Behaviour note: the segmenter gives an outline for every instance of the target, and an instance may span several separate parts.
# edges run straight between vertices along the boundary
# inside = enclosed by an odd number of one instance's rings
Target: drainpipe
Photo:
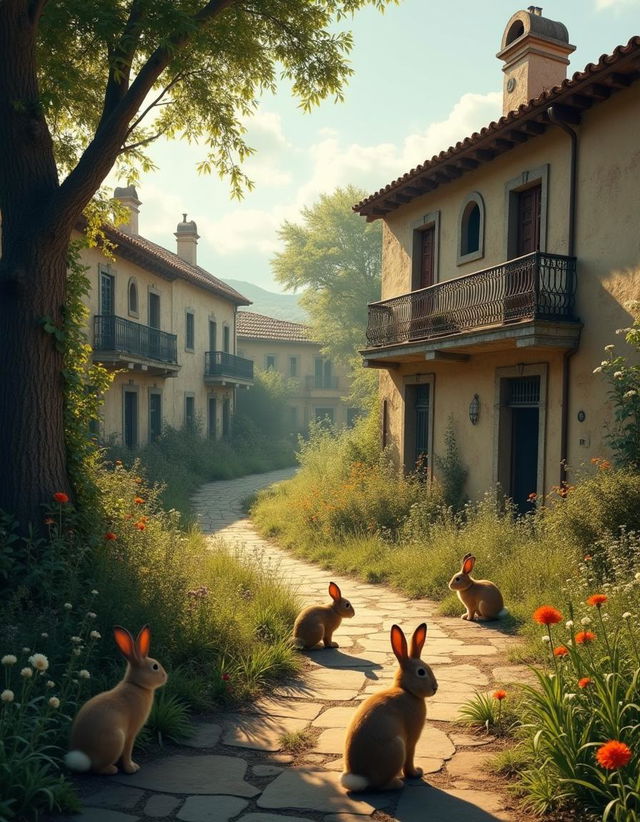
[[[563,120],[561,111],[552,105],[548,107],[547,114],[551,123],[558,126],[570,136],[570,184],[568,246],[568,256],[575,256],[575,251],[577,183],[578,141],[577,132]],[[564,487],[567,481],[568,436],[569,418],[570,361],[570,359],[577,351],[577,347],[564,352],[562,364],[561,434],[561,452],[560,487]]]

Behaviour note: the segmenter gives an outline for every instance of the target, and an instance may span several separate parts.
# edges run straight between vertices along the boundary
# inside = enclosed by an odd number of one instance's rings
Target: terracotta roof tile
[[[374,219],[384,215],[373,211],[373,207],[384,201],[384,210],[390,211],[428,191],[413,194],[403,191],[402,202],[390,203],[388,198],[418,178],[424,178],[461,158],[482,147],[485,142],[490,143],[505,132],[538,118],[538,122],[550,124],[546,113],[548,107],[553,104],[563,104],[571,95],[587,93],[624,64],[629,64],[631,69],[629,73],[630,81],[638,79],[640,52],[640,36],[634,36],[624,45],[617,46],[611,55],[603,54],[597,63],[589,63],[584,70],[563,81],[561,85],[545,90],[542,94],[485,127],[419,165],[355,205],[353,210]],[[504,152],[508,147],[501,150],[492,149],[495,155]],[[618,89],[614,87],[606,88],[612,93]],[[592,104],[600,102],[600,98],[596,98]],[[466,169],[457,168],[462,174]]]
[[[308,326],[299,323],[286,321],[249,311],[239,311],[237,315],[237,334],[239,338],[260,339],[279,341],[313,343],[310,338]]]

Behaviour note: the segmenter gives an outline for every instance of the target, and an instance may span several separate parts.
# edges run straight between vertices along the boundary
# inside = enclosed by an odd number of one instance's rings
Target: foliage
[[[302,223],[284,222],[278,233],[285,249],[274,257],[272,263],[277,280],[289,289],[307,288],[299,301],[310,316],[313,338],[324,346],[323,353],[357,372],[362,365],[353,361],[358,349],[364,347],[368,303],[379,299],[382,238],[382,230],[379,222],[368,223],[352,211],[352,206],[367,194],[362,190],[350,186],[322,196],[313,206],[302,209]]]
[[[177,697],[162,690],[155,698],[145,729],[150,737],[155,739],[161,746],[166,739],[178,743],[192,735],[193,728],[189,720],[189,713],[187,705]]]
[[[254,382],[250,390],[237,392],[235,431],[239,428],[253,430],[255,438],[258,432],[268,441],[285,439],[290,430],[287,421],[287,405],[293,391],[291,383],[278,372],[272,369],[255,371]]]
[[[603,373],[609,382],[609,397],[613,407],[614,415],[613,421],[609,428],[607,439],[611,447],[617,464],[640,470],[640,363],[637,358],[640,353],[640,303],[635,302],[629,307],[634,319],[631,327],[620,329],[615,333],[624,334],[625,342],[634,349],[636,362],[628,363],[626,355],[614,353],[615,346],[611,344],[605,346],[606,358],[594,369],[594,373]]]
[[[508,692],[500,689],[490,693],[478,693],[459,708],[460,721],[464,724],[481,727],[495,736],[504,736],[516,724],[518,713]]]
[[[435,454],[435,464],[438,470],[438,478],[442,487],[442,491],[446,504],[456,511],[462,508],[465,501],[465,485],[468,471],[462,464],[455,436],[453,415],[450,415],[445,433],[445,456]]]

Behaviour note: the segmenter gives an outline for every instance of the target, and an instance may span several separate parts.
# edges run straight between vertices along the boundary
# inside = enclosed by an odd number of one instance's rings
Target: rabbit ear
[[[143,659],[149,655],[151,638],[150,628],[146,624],[140,631],[135,642],[138,655]]]
[[[427,627],[426,623],[421,623],[416,629],[412,637],[410,648],[410,657],[415,658],[420,658],[421,652],[425,642],[427,633]]]
[[[393,652],[401,665],[408,657],[408,651],[406,638],[402,630],[399,626],[394,624],[391,629],[391,644]]]
[[[473,555],[469,554],[464,558],[462,566],[462,573],[468,574],[472,571],[475,564],[476,559]]]
[[[339,586],[333,582],[330,582],[329,587],[329,593],[331,597],[335,601],[341,599],[341,592]]]
[[[115,641],[120,651],[128,661],[135,659],[136,651],[134,640],[130,632],[126,629],[119,626],[114,626],[113,632]]]

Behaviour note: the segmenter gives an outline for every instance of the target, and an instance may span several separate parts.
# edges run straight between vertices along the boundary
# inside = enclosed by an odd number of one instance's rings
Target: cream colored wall
[[[238,349],[242,356],[253,360],[255,370],[265,370],[267,355],[276,355],[276,369],[284,378],[289,378],[289,357],[298,357],[297,380],[298,388],[289,400],[288,405],[298,408],[297,417],[298,427],[302,430],[315,416],[315,408],[332,407],[334,411],[334,421],[337,426],[347,425],[347,406],[341,399],[350,392],[350,384],[346,371],[332,361],[332,375],[338,378],[338,390],[317,390],[307,391],[305,384],[306,377],[313,377],[315,373],[315,358],[320,356],[320,346],[316,344],[284,341],[254,340],[242,337],[238,338]]]
[[[624,304],[640,297],[640,190],[637,176],[640,165],[640,104],[640,82],[584,113],[582,125],[576,127],[579,137],[579,183],[576,238],[577,274],[577,313],[584,326],[579,348],[570,361],[568,463],[573,472],[593,457],[609,455],[605,437],[607,420],[611,418],[606,382],[592,371],[603,357],[603,346],[613,342],[622,350],[624,345],[614,330],[629,324],[630,316]],[[505,183],[527,170],[549,163],[546,251],[559,254],[568,254],[568,231],[570,140],[560,128],[550,128],[547,132],[453,182],[391,213],[386,220],[383,244],[383,300],[411,291],[411,260],[414,224],[429,212],[440,211],[439,281],[497,265],[506,259]],[[381,372],[381,397],[389,402],[389,434],[398,459],[404,434],[403,375],[435,373],[435,411],[434,444],[436,453],[441,453],[448,414],[454,413],[456,433],[463,458],[470,470],[468,491],[476,496],[494,482],[494,444],[493,427],[496,368],[530,362],[549,362],[545,484],[547,490],[559,480],[562,361],[561,352],[525,349],[475,355],[464,363],[415,363],[392,372]],[[456,265],[461,202],[471,191],[481,192],[485,203],[485,257],[463,265]],[[479,425],[472,427],[468,419],[468,405],[474,393],[480,394],[482,407]],[[581,409],[587,415],[583,424],[576,420]]]
[[[89,306],[89,339],[93,339],[93,316],[99,312],[99,266],[108,265],[109,271],[115,278],[115,314],[133,322],[148,324],[148,292],[153,290],[160,295],[161,330],[177,335],[177,357],[181,367],[176,376],[166,377],[151,376],[138,369],[118,374],[104,400],[102,433],[105,438],[114,438],[121,443],[123,428],[123,390],[127,388],[138,392],[138,433],[140,446],[149,441],[149,393],[153,390],[161,391],[163,422],[177,428],[181,428],[185,420],[185,395],[194,395],[196,413],[202,424],[203,432],[207,431],[207,396],[217,396],[217,432],[220,437],[222,430],[222,399],[230,399],[233,414],[233,388],[207,385],[204,380],[205,352],[209,350],[208,319],[216,320],[218,327],[218,350],[222,350],[223,328],[226,323],[230,328],[230,353],[234,353],[234,305],[212,293],[180,279],[169,281],[121,257],[109,261],[96,248],[82,250],[82,261],[88,268],[87,275],[90,281]],[[193,310],[195,318],[195,346],[193,352],[186,350],[186,309]],[[128,288],[131,278],[135,278],[138,288],[139,311],[137,317],[128,313]]]

